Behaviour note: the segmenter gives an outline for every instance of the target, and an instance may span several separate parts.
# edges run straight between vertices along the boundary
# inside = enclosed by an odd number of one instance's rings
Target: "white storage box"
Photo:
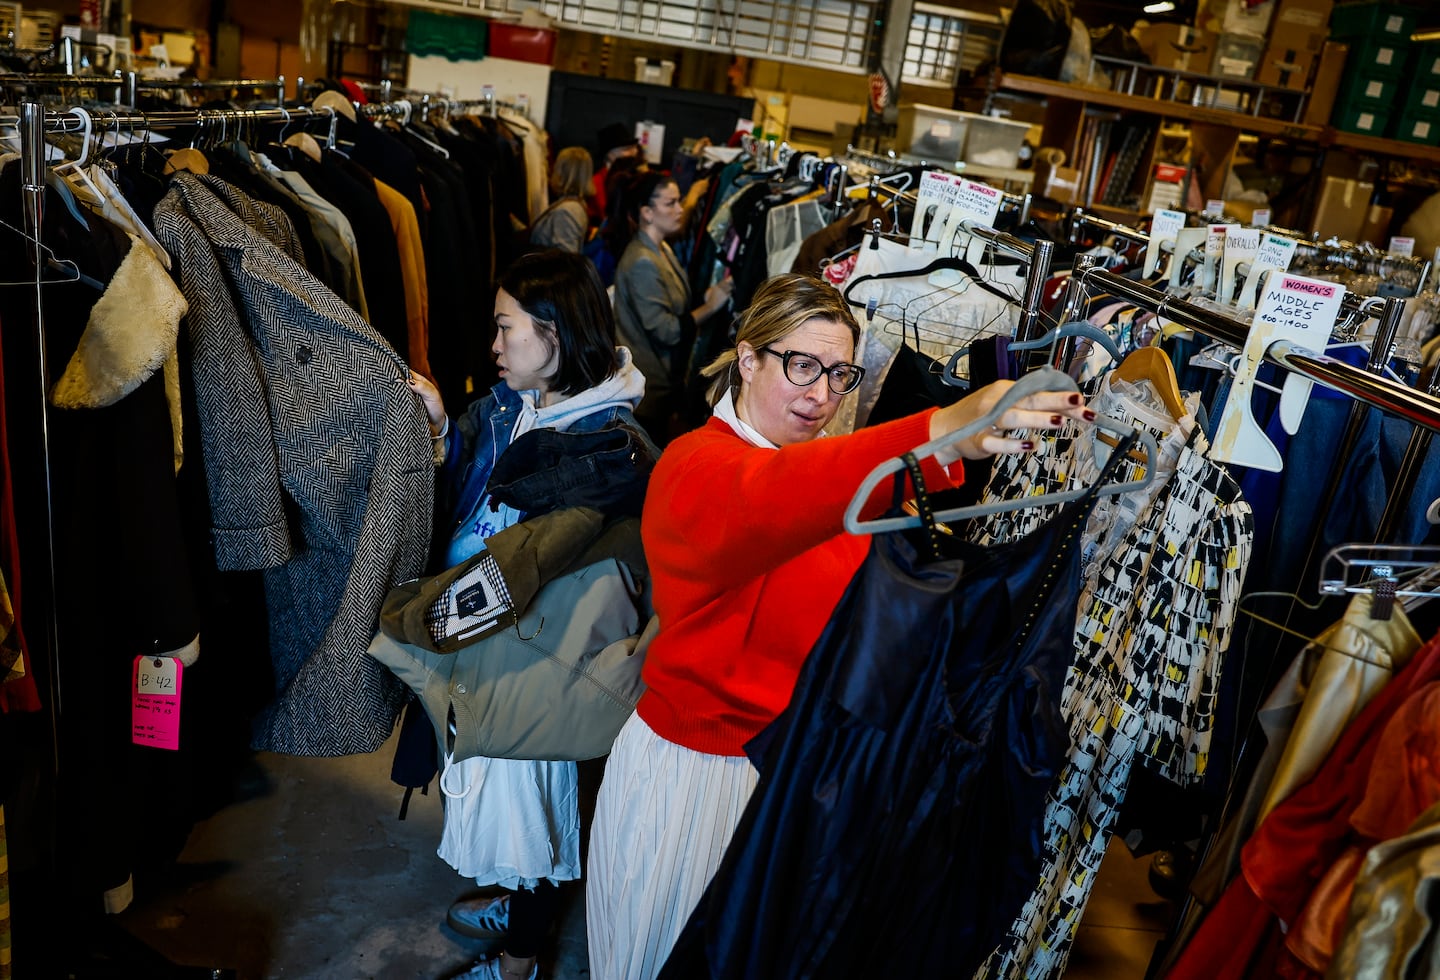
[[[1020,151],[1030,124],[931,106],[916,104],[900,107],[896,139],[896,150],[937,163],[965,162],[970,164],[1012,169],[1018,165]]]
[[[636,57],[635,62],[635,81],[667,86],[671,85],[676,62],[669,60],[659,60]]]

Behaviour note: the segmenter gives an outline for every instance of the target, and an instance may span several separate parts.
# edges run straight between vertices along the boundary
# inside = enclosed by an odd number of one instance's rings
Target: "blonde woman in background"
[[[550,178],[550,188],[555,197],[550,206],[536,219],[531,229],[530,243],[533,248],[557,248],[573,253],[580,253],[586,241],[588,225],[588,213],[585,199],[593,193],[593,166],[589,150],[573,146],[562,149],[557,156]]]

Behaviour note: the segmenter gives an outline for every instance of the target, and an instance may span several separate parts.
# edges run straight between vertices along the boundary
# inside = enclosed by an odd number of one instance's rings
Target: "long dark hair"
[[[552,248],[528,254],[515,260],[500,279],[499,287],[512,296],[559,351],[559,362],[550,390],[560,394],[575,395],[608,379],[621,365],[616,350],[616,329],[612,306],[593,264],[584,256]]]
[[[606,229],[608,246],[617,258],[622,255],[626,247],[639,231],[640,208],[651,205],[657,192],[663,185],[676,183],[673,177],[662,171],[647,169],[627,174],[623,182],[618,182],[615,191],[607,191],[610,216]]]

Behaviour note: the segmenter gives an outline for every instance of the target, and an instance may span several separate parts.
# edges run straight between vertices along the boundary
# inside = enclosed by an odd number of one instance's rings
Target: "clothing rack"
[[[1151,241],[1149,234],[1129,226],[1117,223],[1086,211],[1083,207],[1076,207],[1068,216],[1071,228],[1071,244],[1078,244],[1079,236],[1078,229],[1082,226],[1090,226],[1136,244],[1148,246]],[[1377,310],[1384,305],[1384,300],[1378,297],[1365,296],[1348,290],[1342,302],[1341,310],[1342,316],[1369,319],[1379,315]],[[1199,263],[1205,259],[1201,249],[1193,249],[1183,260]],[[1251,269],[1247,263],[1240,263],[1236,270],[1248,277]],[[1161,241],[1161,250],[1173,254],[1173,249],[1166,249],[1167,242]]]
[[[1356,368],[1342,361],[1302,348],[1287,341],[1277,341],[1265,352],[1268,361],[1348,395],[1357,400],[1440,434],[1440,396],[1417,390],[1373,372]],[[1071,305],[1073,295],[1089,285],[1156,313],[1188,329],[1243,350],[1249,331],[1248,325],[1217,312],[1172,297],[1162,291],[1100,269],[1094,256],[1078,255],[1070,291],[1065,300],[1065,320],[1075,319],[1080,307]],[[1386,300],[1374,347],[1385,357],[1404,308],[1402,300]]]
[[[215,79],[211,80],[185,79],[147,79],[132,70],[117,74],[123,83],[124,98],[116,100],[127,106],[135,107],[140,92],[187,92],[198,93],[239,89],[263,90],[274,88],[276,102],[283,103],[287,97],[287,78],[284,74],[268,79]],[[304,87],[304,77],[297,79],[296,94]]]
[[[24,233],[30,248],[35,304],[34,326],[37,340],[42,454],[43,505],[46,534],[49,610],[45,641],[46,684],[50,697],[52,771],[57,787],[63,771],[59,732],[63,693],[60,682],[60,636],[56,602],[54,510],[48,402],[46,393],[50,390],[43,294],[46,249],[42,241],[47,169],[45,135],[73,131],[72,125],[82,122],[75,116],[47,111],[41,103],[23,102],[16,124],[20,134]],[[88,931],[83,942],[68,948],[71,956],[97,955],[95,972],[71,966],[65,974],[78,980],[126,975],[140,975],[186,980],[234,980],[235,970],[207,967],[184,967],[169,961],[125,931],[112,915],[101,915],[97,928]],[[169,118],[158,122],[156,116],[116,117],[122,123],[135,121],[151,128],[192,124],[217,115],[217,109],[157,114]],[[51,880],[59,881],[59,841],[50,841]],[[253,113],[231,113],[248,119]],[[275,119],[286,118],[275,110]]]

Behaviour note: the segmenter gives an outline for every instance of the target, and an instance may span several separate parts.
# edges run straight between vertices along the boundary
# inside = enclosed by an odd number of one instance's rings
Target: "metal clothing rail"
[[[1278,365],[1432,432],[1440,433],[1440,396],[1416,389],[1286,341],[1277,341],[1266,350],[1266,359]],[[1093,285],[1121,299],[1146,308],[1179,325],[1240,349],[1244,348],[1250,328],[1246,324],[1209,309],[1175,299],[1164,292],[1098,268],[1094,256],[1077,256],[1071,291]],[[1404,306],[1398,299],[1386,302],[1373,348],[1387,353]],[[1070,309],[1072,296],[1067,294],[1065,319],[1071,319],[1079,311]]]
[[[323,120],[333,123],[335,111],[328,107],[316,109],[312,107],[247,109],[181,109],[152,112],[112,112],[101,110],[84,110],[91,120],[77,113],[47,111],[37,103],[23,103],[21,116],[0,116],[0,126],[22,126],[27,108],[33,106],[42,134],[81,133],[91,124],[96,135],[106,132],[173,129],[188,126],[210,127],[234,122],[240,124],[261,124]],[[30,144],[22,134],[22,143],[29,152]]]

